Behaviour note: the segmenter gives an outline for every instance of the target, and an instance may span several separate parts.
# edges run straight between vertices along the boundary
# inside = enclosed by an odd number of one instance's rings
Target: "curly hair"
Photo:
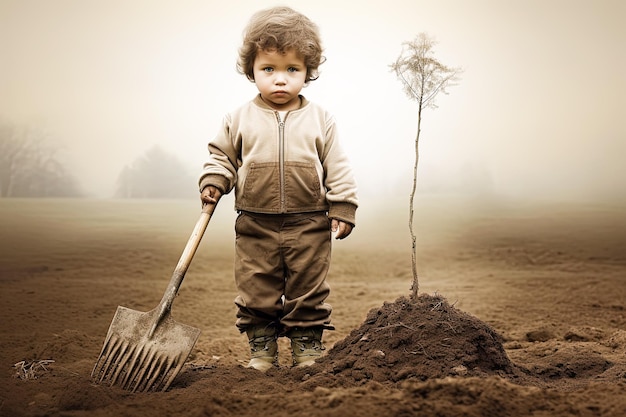
[[[326,60],[322,54],[323,49],[317,25],[305,16],[288,7],[274,7],[257,12],[251,18],[244,31],[243,43],[239,50],[239,57],[237,63],[237,70],[251,81],[254,81],[253,65],[259,50],[269,51],[274,50],[283,53],[292,49],[303,59],[307,69],[305,81],[307,83],[319,77],[318,67]]]

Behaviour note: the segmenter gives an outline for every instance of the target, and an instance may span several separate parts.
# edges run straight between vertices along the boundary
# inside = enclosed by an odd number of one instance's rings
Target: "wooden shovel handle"
[[[174,271],[164,295],[157,308],[159,312],[155,318],[147,337],[152,336],[156,328],[163,318],[170,312],[173,301],[177,294],[192,259],[195,254],[211,218],[217,204],[204,204],[202,210],[200,217],[197,222],[185,247]]]

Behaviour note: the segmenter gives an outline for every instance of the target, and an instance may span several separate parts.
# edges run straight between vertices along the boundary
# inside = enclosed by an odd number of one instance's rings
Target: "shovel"
[[[171,306],[204,233],[215,208],[215,204],[206,204],[185,247],[162,299],[156,308],[145,313],[119,306],[110,325],[102,350],[91,374],[92,379],[99,383],[108,383],[112,386],[116,384],[129,391],[166,391],[183,366],[200,333],[199,329],[176,322],[171,316]]]

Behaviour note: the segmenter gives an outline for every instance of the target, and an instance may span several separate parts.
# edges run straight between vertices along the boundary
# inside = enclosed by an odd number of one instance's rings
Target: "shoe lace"
[[[320,340],[316,338],[308,336],[300,336],[292,339],[295,343],[297,347],[300,352],[312,351],[316,352],[324,350],[324,347]]]
[[[275,338],[268,336],[260,336],[249,340],[250,347],[252,352],[269,351],[270,349],[270,344]]]

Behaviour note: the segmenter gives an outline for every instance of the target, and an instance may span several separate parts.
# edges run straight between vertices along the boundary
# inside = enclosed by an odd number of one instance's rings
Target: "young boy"
[[[216,204],[221,196],[235,188],[235,205],[238,215],[235,225],[236,239],[235,279],[239,294],[234,301],[238,308],[236,327],[248,335],[251,351],[250,367],[264,371],[278,364],[277,338],[282,335],[291,338],[293,366],[310,366],[322,353],[322,331],[333,328],[330,323],[331,306],[325,302],[330,290],[326,280],[331,254],[331,231],[338,240],[347,237],[354,227],[357,204],[356,186],[348,160],[338,142],[334,118],[323,109],[300,95],[301,88],[318,77],[318,67],[323,61],[321,44],[317,26],[306,17],[288,7],[276,7],[258,12],[252,17],[244,33],[243,44],[239,51],[238,70],[257,86],[259,95],[225,117],[222,128],[208,146],[210,154],[199,180],[202,204]]]

